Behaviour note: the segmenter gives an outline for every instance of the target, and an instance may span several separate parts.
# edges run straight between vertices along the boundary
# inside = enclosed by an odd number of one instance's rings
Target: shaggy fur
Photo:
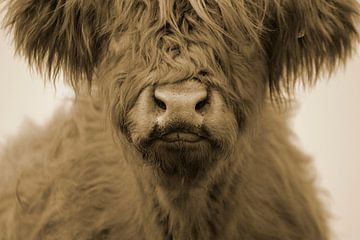
[[[57,0],[40,1],[30,0],[8,0],[5,26],[13,32],[17,51],[28,59],[29,63],[55,81],[60,71],[78,95],[71,109],[58,112],[47,126],[40,128],[33,126],[14,139],[3,149],[0,163],[1,174],[0,203],[0,240],[34,239],[72,239],[87,240],[94,239],[222,239],[325,240],[330,238],[326,214],[318,198],[309,159],[293,145],[281,106],[299,80],[311,86],[324,70],[330,72],[349,57],[358,39],[356,26],[359,8],[355,0],[222,0],[167,0]],[[171,143],[164,140],[176,132],[192,132],[202,140],[191,143],[186,141]],[[207,96],[195,105],[195,110],[185,109],[185,105],[193,104],[191,96],[204,91]],[[168,106],[157,97],[166,92],[172,92],[176,107]]]

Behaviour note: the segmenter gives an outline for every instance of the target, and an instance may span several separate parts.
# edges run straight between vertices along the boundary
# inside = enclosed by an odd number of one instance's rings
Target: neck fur
[[[144,174],[148,177],[139,178],[139,186],[144,197],[143,205],[146,210],[147,217],[144,218],[145,230],[146,235],[152,235],[156,232],[158,239],[190,239],[205,239],[216,239],[216,236],[221,236],[223,231],[227,231],[223,226],[229,226],[228,222],[231,221],[232,216],[231,211],[237,204],[235,198],[238,179],[238,174],[235,170],[230,171],[219,171],[196,185],[191,186],[178,184],[174,187],[162,186],[152,173]],[[228,167],[223,166],[223,169],[228,169]],[[228,163],[232,161],[223,161]]]

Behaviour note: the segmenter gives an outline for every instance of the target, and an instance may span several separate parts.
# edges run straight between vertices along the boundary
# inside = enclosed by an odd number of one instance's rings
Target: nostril
[[[159,107],[161,109],[166,110],[167,108],[166,104],[161,100],[159,99],[155,96],[154,97],[154,101],[157,107]]]
[[[209,102],[209,100],[207,96],[206,98],[198,102],[195,107],[195,110],[198,111],[202,110]]]
[[[196,81],[186,81],[180,83],[170,84],[166,84],[158,86],[154,89],[152,100],[154,108],[159,111],[166,112],[168,116],[177,115],[187,116],[196,112],[203,114],[206,110],[209,102],[209,98],[208,93],[206,88],[203,84]]]

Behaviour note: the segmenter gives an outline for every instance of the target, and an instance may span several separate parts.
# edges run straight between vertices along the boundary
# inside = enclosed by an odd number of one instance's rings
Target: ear
[[[67,79],[75,88],[83,78],[91,82],[94,70],[106,51],[109,44],[111,32],[111,19],[114,14],[115,4],[116,1],[96,0],[48,0],[44,1],[30,0],[10,0],[7,6],[6,27],[13,31],[16,48],[18,52],[26,56],[30,64],[34,66],[42,72],[46,72],[50,78],[55,78],[61,69]]]
[[[290,93],[294,87],[297,79],[301,79],[304,84],[312,85],[323,71],[325,70],[331,73],[338,64],[344,62],[352,52],[359,38],[356,26],[359,14],[359,6],[356,0],[285,0],[283,1],[275,1],[275,13],[271,14],[270,27],[270,36],[267,43],[270,77],[269,85],[272,94],[280,94],[284,92]]]

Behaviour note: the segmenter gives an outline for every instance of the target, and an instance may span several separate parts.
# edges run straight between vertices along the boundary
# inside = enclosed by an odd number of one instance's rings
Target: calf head
[[[188,179],[193,180],[202,178],[217,165],[232,154],[236,145],[246,131],[251,128],[256,114],[262,110],[267,99],[278,99],[290,93],[299,78],[305,84],[312,84],[323,70],[332,71],[337,64],[343,62],[351,53],[358,36],[355,26],[358,6],[355,0],[275,0],[241,1],[233,0],[217,1],[183,0],[179,1],[121,0],[97,0],[93,1],[77,0],[26,1],[14,0],[8,4],[7,26],[14,31],[17,50],[28,58],[29,62],[54,79],[61,70],[67,81],[76,90],[86,82],[89,87],[107,107],[115,132],[130,143],[142,157],[143,161],[149,164],[165,177]]]

